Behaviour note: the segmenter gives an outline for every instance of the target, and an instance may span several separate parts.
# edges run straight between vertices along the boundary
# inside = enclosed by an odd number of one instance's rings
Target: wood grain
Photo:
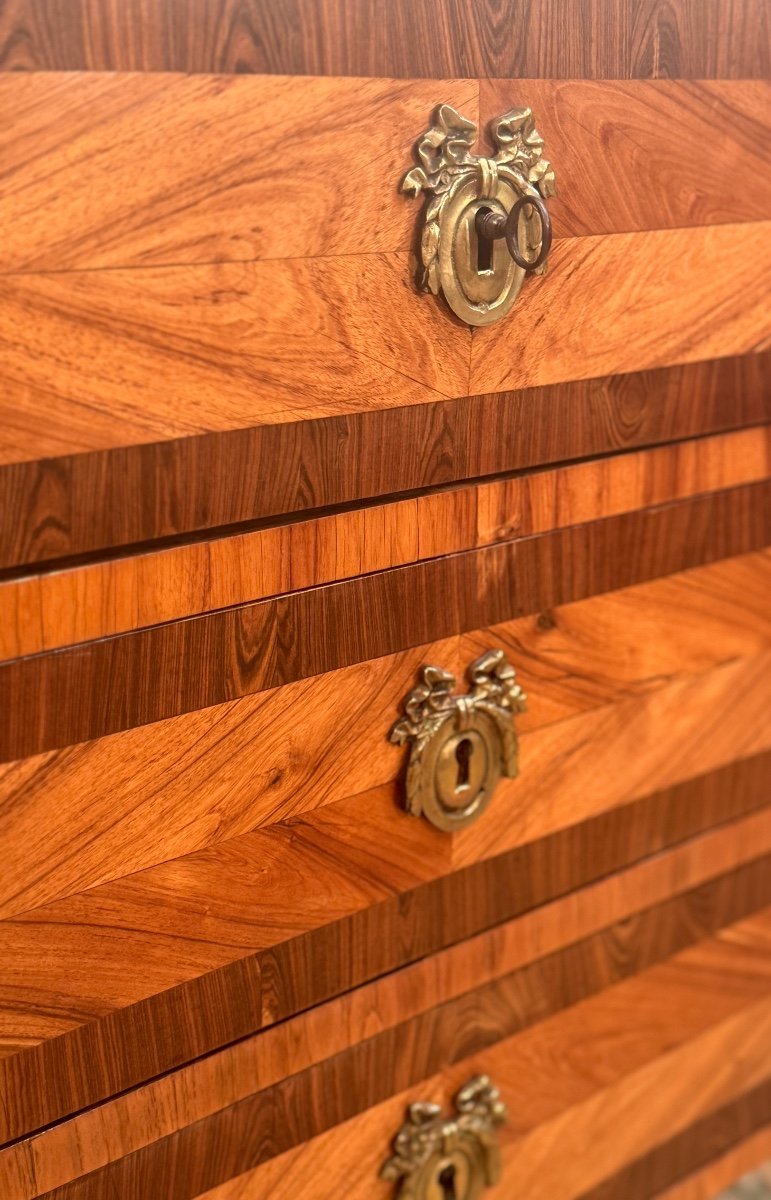
[[[0,767],[0,841],[15,848],[0,881],[0,916],[6,916],[280,820],[290,819],[366,791],[385,837],[401,822],[403,753],[386,736],[421,665],[434,661],[455,673],[462,688],[467,665],[492,645],[505,649],[529,697],[529,711],[518,718],[523,773],[501,789],[501,801],[473,837],[457,837],[446,852],[466,862],[490,852],[499,837],[507,847],[661,787],[771,745],[764,674],[771,649],[771,617],[766,600],[771,586],[771,553],[767,552],[685,573],[396,654],[218,706]],[[605,764],[605,774],[596,781],[597,763]]]
[[[436,302],[412,289],[407,253],[286,260],[279,270],[273,262],[9,276],[3,282],[0,305],[3,395],[0,463],[37,459],[41,446],[33,431],[45,412],[45,442],[55,454],[69,454],[110,444],[134,444],[260,424],[299,420],[462,395],[468,392],[469,329],[449,319]]]
[[[227,701],[421,644],[761,548],[771,543],[771,484],[763,483],[726,491],[386,571],[93,642],[84,645],[0,664],[0,707],[7,707],[8,718],[0,730],[0,761],[13,760]]]
[[[561,1189],[550,1177],[551,1192],[533,1191],[537,1197],[576,1200],[585,1184],[617,1164],[622,1158],[656,1142],[656,1121],[679,1128],[685,1118],[683,1110],[672,1111],[665,1066],[687,1071],[695,1064],[673,1045],[668,1054],[630,1082],[631,1097],[624,1094],[627,1089],[617,1085],[591,1103],[589,1085],[585,1083],[582,1099],[573,1108],[544,1127],[542,1134],[560,1145],[560,1154],[548,1147],[553,1160],[564,1158],[567,1170]],[[324,1194],[318,1190],[319,1162],[331,1162],[346,1182],[351,1200],[369,1200],[373,1195],[371,1164],[380,1152],[378,1134],[386,1122],[397,1128],[400,1118],[396,1106],[383,1103],[367,1113],[220,1186],[206,1191],[200,1200],[287,1200],[292,1195],[314,1200]],[[735,1097],[733,1088],[718,1089],[716,1099],[732,1098],[715,1113],[696,1121],[692,1128],[713,1132],[718,1123],[725,1125],[727,1114],[737,1114],[741,1124],[761,1121],[768,1116],[771,1087],[765,1082]],[[491,1200],[503,1200],[511,1194],[509,1179],[541,1170],[546,1153],[535,1130],[526,1130],[524,1139],[512,1149],[510,1140],[504,1132],[502,1184],[490,1191]],[[427,1094],[446,1104],[447,1093],[461,1081],[454,1070],[401,1097],[403,1104]],[[501,1060],[493,1051],[476,1057],[472,1062],[494,1074]],[[738,1035],[737,1045],[744,1042],[743,1021],[734,1021],[722,1033],[724,1052],[732,1033]],[[586,1154],[585,1145],[595,1143],[591,1121],[601,1122],[598,1142],[601,1159]],[[584,1193],[586,1197],[600,1192],[613,1200],[625,1200],[626,1193],[600,1187]],[[709,1093],[700,1093],[694,1111],[692,1092],[686,1112],[696,1118]],[[612,1070],[622,1051],[602,1056],[610,1079],[616,1080]],[[515,1087],[512,1079],[512,1098],[529,1099],[530,1088]],[[699,1045],[712,1057],[714,1040],[698,1038]],[[692,1157],[697,1157],[690,1128],[678,1141],[690,1143]],[[364,1161],[356,1155],[355,1140],[365,1153]],[[577,1084],[566,1077],[565,1085],[579,1092]],[[387,1200],[389,1193],[382,1187],[377,1194]],[[749,1051],[764,1053],[756,1043]],[[560,1077],[569,1075],[570,1067],[562,1069]],[[696,1067],[693,1074],[701,1081],[701,1071]],[[570,1048],[565,1047],[565,1057],[570,1063]],[[645,1160],[658,1157],[655,1149]],[[615,1122],[626,1119],[620,1129]],[[647,1199],[653,1193],[639,1193]],[[752,1010],[760,1016],[760,1006]],[[533,1071],[532,1057],[527,1066]],[[562,1047],[558,1034],[554,1040]]]
[[[492,1194],[503,1196],[510,1179],[524,1179],[529,1197],[569,1199],[656,1143],[663,1127],[675,1132],[768,1080],[771,1004],[768,994],[768,937],[761,934],[756,952],[723,955],[721,942],[713,939],[624,984],[613,969],[604,996],[591,998],[594,984],[586,980],[575,989],[553,975],[529,981],[510,975],[493,994],[484,987],[384,1033],[309,1070],[86,1177],[48,1193],[49,1200],[84,1200],[110,1191],[130,1197],[156,1193],[183,1200],[353,1116],[407,1086],[411,1091],[399,1098],[403,1106],[416,1094],[420,1077],[429,1099],[449,1096],[464,1079],[482,1069],[496,1079],[513,1114],[501,1137],[504,1167],[502,1183]],[[356,1197],[391,1194],[388,1183],[373,1183],[389,1128],[398,1128],[398,1120],[384,1123],[382,1110],[357,1121],[358,1162],[350,1164],[351,1140],[343,1133],[336,1153],[324,1157],[323,1187],[346,1185],[346,1194]],[[278,1193],[321,1198],[318,1160],[313,1176]],[[721,985],[734,972],[743,976],[734,994]],[[546,989],[540,1004],[526,987],[537,982]],[[593,1155],[581,1152],[592,1132]],[[511,1000],[525,1006],[515,1017]],[[561,1012],[569,993],[574,1007]],[[284,1163],[283,1186],[290,1183]]]
[[[771,273],[771,222],[576,238],[555,243],[549,258],[549,275],[527,282],[514,319],[473,331],[469,392],[537,386],[611,373],[639,370],[732,354],[745,354],[770,348],[771,336],[766,280]]]
[[[557,177],[558,194],[548,202],[556,238],[727,223],[738,220],[764,220],[771,211],[771,83],[747,80],[739,84],[709,82],[620,82],[530,80],[481,80],[479,108],[483,121],[524,102],[532,109]],[[726,176],[746,178],[748,193],[739,203],[726,193]]]
[[[531,835],[555,829],[643,795],[652,786],[667,786],[682,781],[697,771],[722,766],[735,757],[766,751],[771,740],[771,725],[767,713],[767,676],[771,666],[771,655],[763,655],[748,667],[735,664],[718,668],[702,677],[664,687],[642,704],[629,702],[598,711],[592,719],[579,717],[537,732],[522,741],[522,753],[528,769],[522,776],[523,785],[517,792],[516,781],[503,780],[495,798],[503,802],[481,816],[476,824],[454,836],[452,854],[454,866],[469,864],[528,840]],[[732,718],[726,719],[726,710],[736,704]]]
[[[86,1112],[0,1152],[0,1192],[6,1200],[24,1200],[86,1174],[207,1117],[375,1035],[429,1011],[440,1000],[445,1003],[600,930],[721,873],[736,868],[749,851],[771,851],[771,809],[759,813],[603,881],[316,1008]],[[737,973],[744,959],[725,951],[725,973]]]
[[[270,596],[497,542],[515,535],[523,536],[764,479],[771,474],[771,426],[755,428],[594,461],[385,503],[169,548],[0,581],[0,659],[23,656]]]
[[[714,1200],[719,1195],[715,1190],[705,1191],[714,1182],[719,1190],[724,1177],[726,1186],[736,1184],[742,1172],[742,1157],[761,1145],[771,1109],[771,1085],[765,1083],[757,1086],[734,1101],[709,1114],[681,1133],[660,1143],[652,1152],[634,1161],[598,1186],[585,1193],[579,1200],[613,1200],[620,1195],[633,1200],[645,1200],[655,1194],[659,1200],[690,1200],[700,1195],[706,1200]],[[727,1175],[733,1162],[739,1168],[734,1175]],[[756,1158],[751,1165],[757,1167],[762,1161]],[[689,1172],[696,1172],[683,1181],[682,1176]],[[681,1181],[671,1186],[675,1178]]]
[[[473,332],[448,316],[442,302],[413,288],[407,252],[308,259],[208,265],[8,276],[0,300],[0,347],[3,351],[0,464],[39,458],[43,443],[57,456],[122,444],[166,440],[259,424],[297,421],[504,389],[532,387],[769,349],[770,330],[764,285],[771,268],[771,221],[713,227],[616,234],[559,241],[552,250],[550,276],[527,281],[515,320]],[[731,270],[715,269],[729,246]]]
[[[733,1146],[713,1161],[674,1185],[660,1195],[659,1200],[712,1200],[748,1172],[757,1169],[771,1157],[771,1126],[767,1126],[749,1135],[737,1145]],[[710,1149],[714,1152],[714,1142],[709,1140]]]
[[[412,161],[411,149],[440,98],[477,121],[479,84],[475,81],[430,83],[371,80],[72,74],[9,76],[0,79],[0,108],[7,117],[0,134],[4,189],[0,204],[0,220],[9,235],[0,253],[0,270],[60,270],[72,267],[165,264],[359,254],[411,249],[416,212],[396,186]],[[273,281],[279,285],[283,267],[273,267]]]
[[[5,966],[1,998],[2,1094],[14,1099],[1,1108],[3,1141],[64,1116],[476,933],[525,912],[722,821],[756,810],[768,800],[768,756],[727,769],[476,867],[458,871],[425,854],[433,831],[423,824],[385,840],[364,806],[345,821],[322,819],[250,835],[1,923],[0,946]],[[693,892],[689,902],[699,922],[724,924],[764,905],[771,874],[764,860],[749,861],[760,847],[738,840],[736,872]],[[662,931],[645,943],[659,951],[668,935],[687,937],[690,923],[663,919]],[[690,872],[684,871],[677,888],[698,877],[698,849]],[[726,865],[725,853],[713,845],[712,861]],[[142,965],[127,973],[126,961]]]
[[[0,66],[12,70],[111,70],[364,75],[432,78],[452,75],[581,78],[730,78],[769,77],[771,69],[768,11],[754,0],[725,0],[705,6],[700,0],[644,0],[575,0],[568,6],[554,0],[514,1],[503,10],[491,0],[395,0],[384,7],[372,0],[284,0],[279,7],[264,0],[229,0],[216,6],[203,0],[174,0],[165,4],[110,4],[105,0],[71,0],[64,11],[54,0],[4,0],[0,8]]]
[[[771,357],[766,353],[520,391],[434,402],[304,421],[279,422],[157,442],[138,432],[138,444],[129,444],[126,420],[79,422],[83,437],[75,454],[63,456],[56,426],[49,432],[47,398],[45,420],[26,420],[15,435],[29,453],[43,457],[0,466],[0,569],[245,522],[567,460],[742,427],[771,420],[771,392],[766,384]],[[226,409],[239,384],[222,372],[216,378],[217,401]]]
[[[680,1172],[691,1170],[707,1153],[725,1151],[715,1162],[693,1176],[658,1195],[658,1200],[715,1200],[718,1188],[736,1182],[745,1162],[752,1162],[754,1154],[769,1145],[768,1127],[755,1131],[766,1122],[771,1100],[771,1085],[766,1081],[694,1123],[684,1132],[636,1160],[634,1174],[645,1181],[638,1192],[621,1192],[615,1189],[620,1185],[629,1186],[633,1170],[627,1169],[573,1200],[651,1200],[653,1180],[669,1181]],[[309,1175],[315,1164],[346,1145],[346,1160],[348,1145],[362,1136],[365,1126],[379,1118],[385,1122],[392,1117],[391,1106],[387,1101],[365,1117],[360,1117],[317,1137],[304,1147],[298,1147],[201,1194],[199,1200],[278,1200],[287,1194],[281,1190],[288,1184],[298,1187]],[[436,1098],[445,1103],[446,1093]],[[739,1170],[730,1175],[734,1163]],[[743,1137],[738,1146],[731,1143]],[[755,1166],[762,1160],[754,1158]],[[401,1120],[397,1111],[396,1124]]]
[[[0,253],[0,272],[314,257],[410,250],[418,209],[395,186],[412,160],[412,146],[440,98],[479,124],[526,102],[533,108],[561,189],[551,208],[558,237],[757,220],[767,217],[771,206],[769,155],[771,92],[764,81],[627,83],[495,80],[479,82],[446,80],[428,83],[320,78],[37,73],[0,77],[0,108],[8,115],[0,137],[5,186],[0,201],[0,220],[6,233]],[[725,186],[735,176],[744,180],[740,189]]]

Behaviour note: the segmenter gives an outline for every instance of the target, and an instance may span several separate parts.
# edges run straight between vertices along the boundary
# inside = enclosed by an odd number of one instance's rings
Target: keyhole
[[[455,755],[457,763],[456,793],[468,787],[470,774],[470,762],[474,747],[473,744],[469,738],[464,738],[456,745]]]
[[[456,1173],[455,1166],[450,1163],[441,1172],[438,1178],[438,1182],[442,1190],[442,1200],[457,1200],[457,1194],[455,1185],[456,1181]]]
[[[494,244],[491,239],[485,237],[477,236],[477,270],[478,274],[484,274],[492,270]],[[477,211],[484,214],[493,211],[489,208],[483,207]]]

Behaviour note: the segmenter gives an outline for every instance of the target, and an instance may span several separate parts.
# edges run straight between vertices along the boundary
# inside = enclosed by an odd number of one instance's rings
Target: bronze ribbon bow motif
[[[444,832],[456,832],[476,820],[488,805],[502,775],[513,778],[518,774],[518,742],[513,722],[515,714],[525,710],[526,696],[516,681],[516,673],[501,649],[493,649],[480,656],[468,669],[471,690],[465,695],[452,695],[455,677],[438,666],[423,666],[420,681],[403,700],[404,715],[391,729],[390,740],[398,745],[411,744],[405,783],[406,810],[414,816],[422,816]]]
[[[498,1091],[487,1076],[477,1076],[469,1081],[455,1097],[455,1115],[442,1118],[440,1106],[426,1102],[410,1104],[407,1120],[395,1138],[393,1154],[381,1168],[380,1177],[390,1181],[399,1181],[398,1200],[437,1200],[448,1196],[456,1200],[476,1200],[486,1188],[498,1182],[500,1177],[500,1158],[496,1130],[507,1119],[507,1111]]]
[[[406,173],[401,189],[415,197],[425,191],[428,197],[423,216],[418,287],[443,296],[451,309],[461,320],[473,326],[487,325],[503,317],[516,301],[527,273],[544,274],[551,240],[551,226],[544,200],[556,194],[554,170],[543,156],[543,143],[530,108],[516,108],[493,121],[489,132],[497,149],[493,157],[477,156],[470,151],[477,138],[477,126],[446,103],[437,108],[434,124],[425,131],[416,147],[419,164]]]

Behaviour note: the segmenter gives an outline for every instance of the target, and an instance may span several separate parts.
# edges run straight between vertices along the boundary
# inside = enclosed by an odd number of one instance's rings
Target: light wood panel
[[[399,792],[405,753],[386,738],[422,663],[435,662],[454,672],[462,688],[467,665],[492,645],[505,648],[529,697],[529,710],[516,722],[522,735],[522,774],[518,780],[501,784],[501,802],[480,825],[454,840],[453,854],[462,862],[490,853],[499,837],[509,846],[671,783],[771,745],[771,727],[764,718],[764,667],[771,645],[771,552],[716,564],[490,628],[430,644],[215,707],[0,767],[0,840],[15,847],[0,884],[0,914],[6,915],[225,839],[374,788],[383,789],[372,799],[385,833],[401,820]],[[608,771],[591,785],[598,762]],[[706,747],[701,744],[705,729],[715,730]]]
[[[7,235],[0,253],[0,271],[37,270],[342,255],[411,249],[416,211],[395,186],[411,163],[412,146],[440,99],[477,121],[478,81],[405,82],[376,80],[164,76],[74,73],[0,78],[0,108],[6,116],[0,136],[4,183],[0,219]],[[276,264],[274,282],[280,287],[283,268]]]
[[[453,872],[426,858],[426,827],[384,840],[365,808],[344,824],[311,823],[233,840],[214,852],[179,860],[0,924],[4,967],[0,1029],[4,1055],[0,1066],[3,1094],[14,1097],[0,1110],[7,1139],[40,1126],[346,991],[363,982],[566,893],[735,814],[749,813],[768,800],[768,758],[732,767],[690,786],[661,793],[641,804],[474,868]],[[633,927],[645,954],[667,955],[693,940],[771,902],[769,858],[752,858],[758,847],[744,843],[737,855],[751,855],[747,864],[649,912]],[[600,962],[582,945],[558,978],[582,989],[589,978],[581,964]],[[610,953],[611,973],[641,967],[633,954],[618,955],[618,937],[613,934]],[[550,985],[542,980],[528,996],[542,997]],[[516,1002],[504,1010],[514,1015],[524,1010]]]
[[[496,795],[502,802],[481,816],[475,825],[453,836],[453,864],[460,867],[528,840],[532,832],[562,827],[565,821],[578,821],[618,803],[627,803],[652,787],[672,785],[698,772],[726,764],[734,758],[764,750],[771,744],[771,725],[767,710],[767,678],[771,665],[771,653],[747,663],[734,663],[690,680],[684,679],[661,689],[642,703],[630,702],[599,710],[587,718],[577,717],[522,738],[523,763],[528,762],[517,792],[516,781],[503,780]]]
[[[373,1178],[409,1101],[419,1098],[447,1101],[460,1084],[480,1070],[493,1076],[512,1114],[501,1135],[504,1167],[502,1182],[490,1195],[509,1196],[513,1180],[527,1180],[527,1196],[571,1200],[636,1156],[655,1147],[663,1129],[676,1132],[767,1081],[770,1067],[771,1005],[768,995],[768,939],[762,936],[756,951],[734,958],[716,938],[554,1016],[544,1013],[532,1027],[483,1051],[472,1034],[456,1045],[453,1063],[436,1076],[430,1069],[436,1052],[419,1053],[425,1081],[415,1087],[416,1072],[400,1059],[374,1080],[358,1078],[357,1065],[379,1066],[382,1036],[342,1054],[296,1080],[296,1101],[310,1101],[316,1120],[304,1109],[294,1128],[284,1128],[284,1089],[267,1090],[232,1108],[229,1126],[214,1117],[48,1196],[60,1200],[98,1196],[107,1186],[126,1196],[138,1196],[149,1187],[180,1200],[248,1165],[267,1159],[313,1132],[337,1125],[337,1141],[311,1142],[292,1155],[263,1166],[262,1195],[301,1196],[320,1200],[331,1186],[353,1197],[390,1196],[392,1187]],[[411,1085],[408,1091],[357,1118],[347,1129],[337,1124],[356,1112],[357,1094],[385,1101],[389,1083],[399,1078]],[[434,1038],[447,1036],[458,1014],[449,1005],[436,1012]],[[409,1052],[418,1028],[406,1022],[398,1028]],[[240,1136],[251,1117],[261,1134],[248,1140]],[[735,971],[737,987],[727,991],[722,985]],[[471,1025],[479,1029],[488,1013],[483,1008]],[[311,1080],[326,1103],[311,1099]],[[310,1173],[297,1172],[298,1158]],[[584,1153],[590,1138],[594,1153]]]
[[[3,351],[0,464],[257,425],[316,418],[508,388],[522,388],[763,350],[771,336],[764,285],[771,268],[771,222],[755,223],[572,239],[554,245],[549,276],[528,280],[513,320],[473,333],[450,318],[437,300],[413,290],[406,253],[283,261],[280,269],[272,262],[14,276],[4,279],[0,303],[0,345]]]
[[[493,0],[394,0],[386,6],[367,0],[282,0],[280,7],[263,0],[229,0],[216,6],[204,0],[123,6],[100,0],[71,0],[65,11],[53,0],[7,0],[0,9],[0,66],[5,69],[239,72],[429,77],[454,75],[587,78],[768,77],[771,72],[768,12],[752,0],[724,0],[707,6],[687,0],[652,0],[642,5],[631,0],[539,0],[539,4],[516,4],[506,20]]]
[[[364,1040],[428,1011],[439,1000],[446,1002],[619,921],[737,867],[750,856],[771,852],[771,810],[766,809],[544,907],[377,981],[210,1056],[0,1152],[0,1192],[5,1200],[26,1200],[146,1146],[313,1065]],[[725,973],[740,973],[747,959],[726,949],[723,960]],[[749,938],[757,938],[756,923],[747,922]],[[687,951],[683,960],[691,963],[696,955]]]
[[[531,106],[557,177],[558,194],[548,202],[557,238],[768,219],[771,205],[771,82],[758,80],[729,83],[705,81],[614,82],[495,79],[480,81],[480,110],[483,120],[509,110],[516,103]],[[727,194],[727,179],[744,179],[748,191],[739,204]]]
[[[485,476],[752,425],[771,420],[771,394],[766,383],[771,354],[745,356],[527,390],[373,410],[301,422],[280,422],[168,441],[120,445],[126,430],[121,420],[102,430],[104,449],[0,466],[0,566],[5,568],[270,517]],[[59,434],[47,441],[47,423],[28,422],[19,436],[45,455],[55,455]],[[222,372],[216,382],[225,405],[237,381]]]
[[[0,343],[3,381],[1,463],[191,435],[258,424],[294,421],[468,393],[469,331],[410,288],[407,253],[296,260],[175,268],[8,276],[0,289]]]
[[[492,543],[513,536],[525,536],[763,479],[771,473],[771,427],[756,428],[468,487],[463,487],[206,541],[0,582],[0,659],[22,656],[277,594]]]
[[[531,80],[482,81],[468,80],[413,81],[275,77],[169,76],[71,73],[0,77],[0,107],[8,117],[0,136],[5,186],[0,201],[0,221],[7,232],[0,253],[0,272],[310,257],[410,250],[418,209],[395,186],[411,162],[413,145],[439,101],[452,104],[473,121],[484,123],[522,103],[532,107],[558,175],[560,196],[550,205],[559,237],[764,219],[771,205],[768,155],[770,92],[765,82],[639,83]],[[741,177],[741,188],[726,185]]]
[[[730,225],[569,239],[556,243],[550,255],[548,275],[526,282],[513,319],[473,332],[469,392],[536,386],[616,372],[632,371],[730,354],[744,354],[766,349],[771,345],[771,321],[767,299],[767,280],[771,272],[771,221],[743,225]]]

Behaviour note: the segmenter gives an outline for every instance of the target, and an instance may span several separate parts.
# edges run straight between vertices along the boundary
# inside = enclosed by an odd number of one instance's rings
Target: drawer
[[[0,886],[0,914],[6,917],[250,832],[344,803],[374,806],[388,823],[398,821],[405,755],[387,737],[422,666],[434,662],[462,682],[470,664],[491,647],[505,651],[529,697],[528,711],[517,718],[523,767],[520,778],[500,781],[501,807],[433,851],[442,862],[463,866],[770,748],[762,686],[771,637],[765,598],[769,585],[768,437],[765,428],[458,489],[161,551],[0,582],[8,650],[18,652],[0,664],[0,832],[16,850]]]
[[[769,85],[761,80],[665,81],[334,78],[45,73],[0,78],[0,106],[9,117],[0,136],[7,185],[0,197],[0,343],[3,351],[0,465],[0,568],[57,559],[552,462],[688,437],[768,419],[768,219],[771,186],[762,148],[768,137]],[[511,319],[473,330],[413,286],[412,250],[420,205],[398,190],[419,139],[440,101],[482,126],[517,105],[531,105],[558,177],[558,193],[550,202],[556,236],[548,276],[529,278]]]
[[[739,828],[721,842],[711,833],[668,854],[414,964],[0,1150],[0,1178],[6,1200],[87,1200],[101,1196],[187,1198],[301,1197],[315,1200],[339,1193],[366,1200],[397,1195],[394,1183],[378,1177],[411,1103],[434,1102],[450,1117],[455,1094],[476,1076],[490,1077],[508,1111],[503,1124],[484,1117],[482,1128],[499,1142],[500,1182],[484,1195],[503,1196],[518,1192],[546,1200],[591,1196],[650,1197],[699,1167],[706,1157],[764,1131],[771,1092],[771,908],[752,911],[769,892],[768,873],[751,867],[661,900],[662,886],[692,884],[720,866],[715,856]],[[761,822],[744,821],[742,838],[757,836]],[[630,911],[642,902],[650,906],[630,918]]]

